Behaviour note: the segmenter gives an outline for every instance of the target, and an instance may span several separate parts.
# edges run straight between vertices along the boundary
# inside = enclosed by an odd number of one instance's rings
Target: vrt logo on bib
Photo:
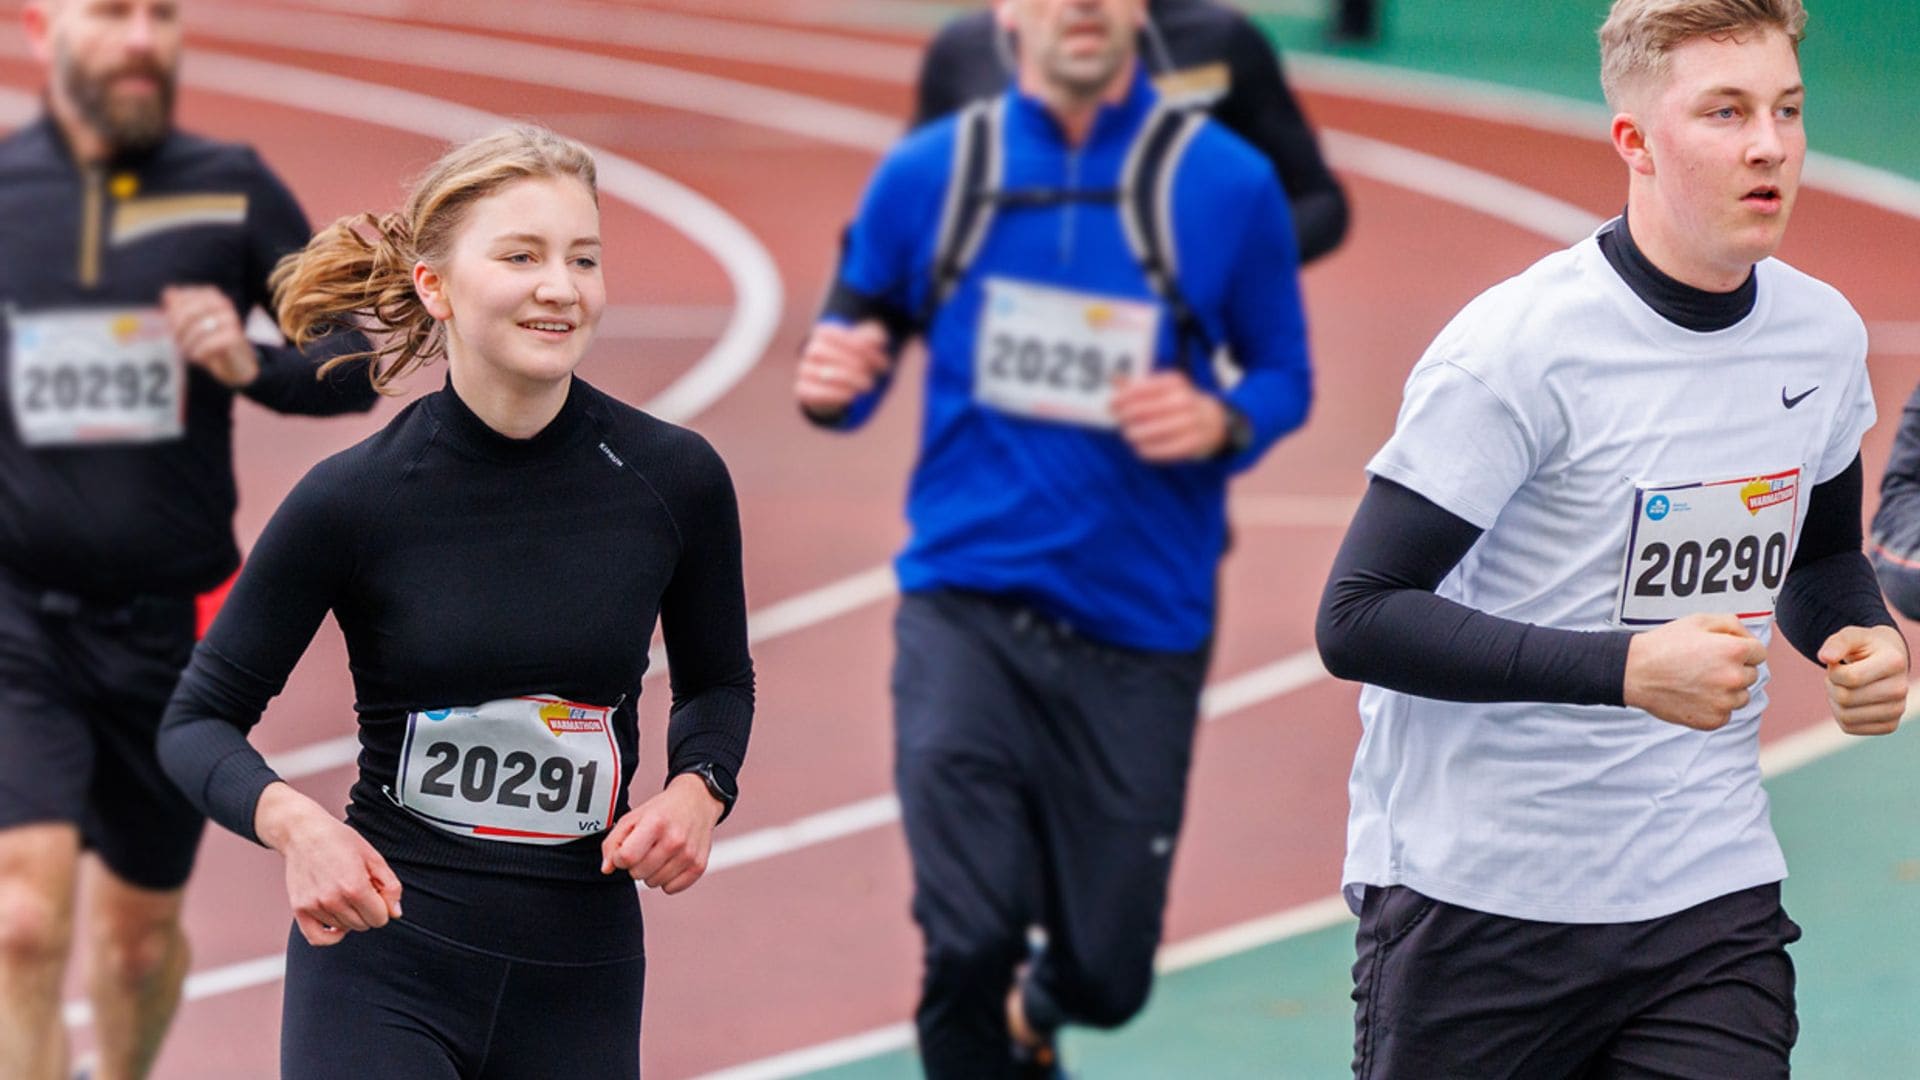
[[[1141,375],[1151,369],[1158,340],[1161,313],[1158,303],[1115,298],[989,277],[977,340],[974,371],[974,398],[982,404],[1012,415],[1108,429],[1118,427],[1109,403],[1116,377]]]
[[[1615,621],[1622,626],[1658,625],[1696,613],[1726,613],[1745,620],[1771,619],[1787,569],[1796,524],[1801,472],[1798,468],[1762,475],[1693,483],[1636,485],[1624,570],[1616,602]]]
[[[398,805],[436,827],[456,834],[506,842],[555,845],[602,832],[612,824],[622,766],[612,724],[613,708],[581,704],[544,694],[489,702],[478,706],[427,710],[409,713],[398,778]]]
[[[172,340],[163,315],[157,309],[121,308],[117,309],[73,309],[32,313],[8,311],[11,362],[7,390],[13,418],[23,444],[34,447],[145,443],[176,439],[183,436],[186,400],[185,365]]]

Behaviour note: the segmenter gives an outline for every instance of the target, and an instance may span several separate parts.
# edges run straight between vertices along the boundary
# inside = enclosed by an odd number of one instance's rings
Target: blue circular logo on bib
[[[424,711],[423,714],[428,720],[437,722],[446,720],[452,713],[453,709],[433,709]]]
[[[1656,495],[1646,503],[1646,513],[1649,519],[1656,521],[1664,519],[1670,511],[1671,507],[1670,499],[1663,495]]]

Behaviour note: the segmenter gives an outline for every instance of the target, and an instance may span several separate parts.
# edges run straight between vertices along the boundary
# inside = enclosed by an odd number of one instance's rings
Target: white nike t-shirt
[[[1735,327],[1694,333],[1666,321],[1635,295],[1590,238],[1480,295],[1444,329],[1409,376],[1395,433],[1367,467],[1485,530],[1437,593],[1502,618],[1574,630],[1642,628],[1695,611],[1735,612],[1764,641],[1771,637],[1773,603],[1804,519],[1808,491],[1848,467],[1874,417],[1863,323],[1838,291],[1773,259],[1758,265],[1755,309]],[[1695,732],[1630,708],[1438,701],[1367,686],[1360,697],[1364,730],[1353,771],[1345,886],[1402,884],[1443,901],[1502,916],[1568,923],[1628,922],[1657,917],[1786,876],[1758,766],[1758,723],[1766,703],[1764,666],[1750,704],[1715,733]]]

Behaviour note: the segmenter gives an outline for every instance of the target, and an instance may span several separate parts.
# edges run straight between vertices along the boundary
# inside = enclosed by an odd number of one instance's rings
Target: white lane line
[[[918,70],[922,49],[917,45],[859,39],[839,34],[765,25],[695,14],[661,11],[609,10],[606,6],[565,0],[544,0],[536,6],[521,0],[441,0],[435,4],[413,0],[311,0],[308,5],[368,17],[436,22],[476,29],[736,61],[887,83],[909,82]]]
[[[1603,105],[1535,90],[1528,90],[1462,77],[1427,73],[1345,58],[1289,53],[1284,60],[1292,82],[1299,89],[1443,114],[1491,121],[1501,124],[1605,143],[1612,113]],[[1837,194],[1904,216],[1920,218],[1920,182],[1886,169],[1816,151],[1809,153],[1802,181],[1808,186]]]
[[[866,152],[881,153],[900,138],[904,122],[894,117],[813,97],[678,68],[483,35],[389,23],[369,19],[205,2],[188,9],[200,34],[229,40],[312,51],[467,74],[480,70],[489,78],[546,86],[725,119]]]
[[[779,325],[784,299],[783,284],[770,254],[751,232],[709,199],[682,184],[616,153],[595,147],[600,186],[610,196],[628,202],[682,232],[719,262],[734,291],[736,307],[723,335],[704,356],[644,408],[666,419],[683,423],[713,403],[751,370],[764,354]],[[437,98],[303,68],[257,61],[200,47],[182,73],[188,83],[235,96],[414,133],[439,142],[473,137],[511,123],[509,118]],[[25,42],[10,36],[0,42],[0,55],[27,56]]]
[[[1320,137],[1330,160],[1341,170],[1418,191],[1568,245],[1587,237],[1605,218],[1542,192],[1468,166],[1371,138],[1328,129]],[[1417,176],[1422,186],[1416,189],[1407,180]]]
[[[1882,356],[1900,356],[1907,357],[1920,356],[1920,321],[1876,321],[1868,324],[1871,354]]]

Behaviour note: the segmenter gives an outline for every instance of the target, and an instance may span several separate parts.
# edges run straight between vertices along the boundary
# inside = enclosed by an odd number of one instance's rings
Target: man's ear
[[[453,313],[447,297],[444,278],[425,261],[417,261],[413,269],[412,278],[415,291],[423,306],[431,317],[442,322],[450,321]]]
[[[1017,24],[1018,20],[1015,0],[994,0],[993,11],[995,21],[1002,31],[1011,33],[1017,30]]]
[[[1641,175],[1652,175],[1655,168],[1654,152],[1644,127],[1638,118],[1630,112],[1621,112],[1613,118],[1610,134],[1613,147],[1632,172]]]

